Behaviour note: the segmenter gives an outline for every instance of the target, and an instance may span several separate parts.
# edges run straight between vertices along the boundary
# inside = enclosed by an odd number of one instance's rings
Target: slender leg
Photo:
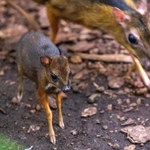
[[[48,15],[49,22],[51,26],[52,31],[52,35],[51,39],[53,43],[56,43],[56,37],[58,32],[59,26],[59,19],[57,18],[56,17],[53,12],[53,10],[50,5],[50,4],[47,3],[46,5],[47,11],[47,17]]]
[[[147,87],[149,90],[150,88],[150,80],[142,66],[137,58],[133,57],[132,57],[135,65],[140,75],[142,80]]]
[[[62,99],[64,96],[64,94],[65,93],[61,92],[56,95],[57,97],[57,105],[59,116],[59,125],[63,130],[64,128],[64,124],[62,112],[61,105],[62,107]]]
[[[45,111],[48,121],[49,127],[49,131],[50,139],[53,144],[56,144],[56,140],[55,133],[53,128],[52,119],[53,115],[52,117],[52,112],[49,106],[48,97],[45,92],[44,89],[40,88],[39,87],[37,91],[38,93],[39,99],[43,107],[43,108]]]
[[[22,100],[23,94],[23,76],[21,74],[19,81],[18,89],[17,93],[17,97],[18,103]]]
[[[18,63],[17,66],[19,77],[19,82],[17,92],[17,97],[18,103],[22,100],[23,94],[23,69],[22,68]]]

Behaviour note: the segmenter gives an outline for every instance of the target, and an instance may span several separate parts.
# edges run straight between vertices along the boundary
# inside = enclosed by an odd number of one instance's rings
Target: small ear
[[[43,66],[47,66],[50,65],[51,61],[52,61],[50,57],[46,56],[41,56],[40,59],[40,61]]]
[[[113,10],[114,15],[116,20],[120,25],[124,26],[127,20],[130,20],[130,17],[123,11],[116,7],[114,7]]]
[[[141,0],[138,2],[137,3],[136,7],[137,5],[137,10],[141,15],[145,15],[148,11],[148,10],[147,6],[148,8],[147,4],[147,0]]]

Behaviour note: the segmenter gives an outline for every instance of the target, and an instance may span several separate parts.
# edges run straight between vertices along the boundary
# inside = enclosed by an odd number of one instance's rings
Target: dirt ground
[[[135,146],[135,150],[150,150],[150,142],[146,142],[145,144],[136,144],[127,139],[127,135],[121,132],[121,129],[127,126],[131,126],[142,125],[146,127],[150,126],[150,100],[149,102],[150,96],[149,91],[144,86],[137,72],[127,72],[131,64],[125,63],[118,63],[94,61],[82,59],[78,54],[79,53],[100,55],[101,54],[123,54],[128,57],[128,52],[121,46],[109,35],[101,31],[92,31],[78,25],[67,23],[63,21],[61,23],[61,27],[57,39],[60,46],[68,56],[72,73],[71,79],[72,83],[72,90],[67,94],[67,98],[63,100],[63,104],[62,108],[64,119],[65,129],[61,129],[58,125],[58,114],[57,109],[53,109],[53,123],[57,139],[57,144],[53,145],[50,143],[48,133],[48,126],[44,111],[40,107],[39,102],[36,97],[35,88],[34,84],[29,80],[25,78],[24,97],[20,104],[15,104],[15,99],[18,82],[17,68],[15,62],[15,53],[14,46],[23,33],[27,32],[29,30],[25,19],[15,10],[9,6],[2,0],[0,3],[0,83],[0,134],[4,134],[18,142],[18,143],[27,147],[33,146],[32,150],[115,150],[122,150],[133,144]],[[17,3],[33,15],[43,31],[48,35],[49,31],[49,26],[44,14],[44,7],[28,0],[27,2],[15,0],[15,3]],[[95,107],[97,111],[92,115],[88,117],[84,117],[81,115],[86,108],[90,108]],[[28,2],[30,5],[26,5]]]

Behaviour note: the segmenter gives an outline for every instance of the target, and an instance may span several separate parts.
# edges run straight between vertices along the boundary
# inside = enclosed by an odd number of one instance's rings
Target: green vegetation
[[[23,146],[19,145],[14,141],[9,138],[5,137],[7,136],[1,135],[0,136],[0,150],[24,150],[25,148]]]

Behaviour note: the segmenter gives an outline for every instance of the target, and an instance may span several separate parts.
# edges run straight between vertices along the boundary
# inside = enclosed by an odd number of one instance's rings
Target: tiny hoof
[[[23,95],[21,94],[22,95],[18,94],[17,95],[18,104],[22,99]]]
[[[59,125],[63,130],[65,126],[64,127],[64,123],[65,122],[61,121],[60,120]]]
[[[55,135],[52,135],[51,137],[50,135],[50,139],[51,143],[55,145],[56,143],[56,139]]]

